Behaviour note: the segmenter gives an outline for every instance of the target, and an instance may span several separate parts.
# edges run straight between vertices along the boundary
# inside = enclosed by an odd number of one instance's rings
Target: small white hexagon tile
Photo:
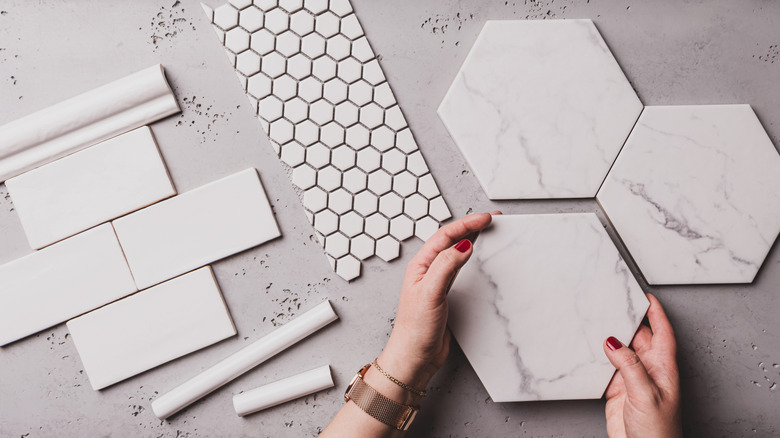
[[[493,199],[593,198],[643,108],[642,104],[591,20],[513,20],[509,21],[487,21],[438,109],[439,115],[488,196]]]
[[[630,342],[649,305],[647,299],[596,216],[592,213],[523,215],[494,216],[491,227],[481,232],[470,262],[463,267],[449,294],[449,327],[494,402],[601,398],[615,370],[602,351],[602,344],[608,336],[615,336],[626,344]]]
[[[749,105],[708,105],[704,106],[648,106],[644,110],[598,194],[597,199],[649,283],[663,284],[747,283],[753,280],[780,231],[780,156]]]
[[[375,255],[388,262],[400,255],[400,242],[414,235],[426,241],[451,214],[430,172],[349,0],[232,0],[214,9],[203,6],[273,147],[283,163],[291,168],[291,180],[301,196],[304,209],[333,268],[342,279],[351,280],[360,275],[360,261]]]

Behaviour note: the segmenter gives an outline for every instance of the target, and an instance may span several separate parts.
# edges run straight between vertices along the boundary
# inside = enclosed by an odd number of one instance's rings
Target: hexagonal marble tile
[[[644,110],[598,194],[597,199],[649,283],[657,284],[747,283],[753,280],[780,230],[780,156],[749,105],[709,105],[705,106],[648,106]]]
[[[494,217],[492,225],[481,233],[475,244],[470,262],[463,267],[449,294],[449,327],[494,402],[601,398],[615,370],[601,349],[606,337],[615,336],[626,344],[630,342],[650,304],[596,216],[591,213],[540,215],[506,215]]]
[[[589,20],[523,20],[519,21],[488,21],[485,25],[438,109],[438,113],[490,199],[576,198],[594,196],[641,111],[642,105],[593,23]]]
[[[439,223],[452,217],[408,127],[407,123],[349,1],[345,0],[259,2],[239,4],[232,0],[214,10],[203,5],[253,107],[280,160],[289,168],[293,184],[298,189],[305,212],[336,273],[349,281],[360,274],[360,261],[375,255],[387,262],[400,256],[400,242],[414,235],[425,240],[438,229]]]

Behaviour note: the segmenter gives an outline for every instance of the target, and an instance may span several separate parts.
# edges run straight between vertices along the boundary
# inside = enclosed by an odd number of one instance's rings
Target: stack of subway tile
[[[66,321],[94,390],[102,388],[236,334],[236,330],[210,267],[209,263],[250,248],[281,235],[256,170],[250,168],[178,196],[148,124],[179,111],[178,105],[158,65],[11,123],[0,128],[0,170],[31,246],[38,251],[0,266],[0,345],[5,345]],[[40,129],[43,122],[52,129]]]

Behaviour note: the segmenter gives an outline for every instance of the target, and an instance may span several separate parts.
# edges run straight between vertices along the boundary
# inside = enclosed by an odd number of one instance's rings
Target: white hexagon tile
[[[439,107],[439,115],[490,199],[579,198],[594,196],[641,111],[643,106],[591,20],[522,20],[518,21],[487,21],[479,36]]]
[[[749,105],[709,105],[705,106],[648,106],[644,110],[598,194],[597,199],[649,283],[663,284],[747,283],[753,280],[780,230],[780,156]]]
[[[414,235],[425,240],[451,215],[427,166],[349,0],[232,0],[216,9],[203,5],[251,103],[282,162],[291,168],[291,180],[301,194],[304,209],[336,273],[348,281],[360,275],[361,260],[376,255],[387,262],[399,256],[400,242]]]
[[[606,337],[615,336],[625,344],[630,342],[648,307],[649,302],[594,213],[573,214],[519,215],[494,216],[491,227],[481,232],[470,262],[463,267],[449,294],[449,327],[494,402],[600,398],[615,371],[601,349]]]

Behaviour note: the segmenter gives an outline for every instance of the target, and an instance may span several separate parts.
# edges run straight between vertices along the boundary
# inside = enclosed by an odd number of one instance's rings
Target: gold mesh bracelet
[[[358,373],[349,384],[344,397],[347,402],[351,401],[369,415],[381,422],[400,430],[404,431],[408,429],[417,414],[418,410],[413,407],[398,403],[384,396],[369,385],[363,381],[363,376],[371,364],[367,364]]]

